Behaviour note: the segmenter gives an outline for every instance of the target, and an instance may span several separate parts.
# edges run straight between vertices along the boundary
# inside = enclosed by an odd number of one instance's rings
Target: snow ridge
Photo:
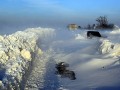
[[[30,28],[24,31],[19,31],[11,35],[5,36],[7,35],[1,36],[0,37],[0,70],[0,74],[4,74],[5,75],[0,75],[0,89],[11,90],[18,90],[22,88],[24,88],[22,83],[27,83],[25,81],[26,75],[29,75],[29,73],[26,74],[26,72],[30,72],[29,71],[32,66],[31,66],[35,61],[35,55],[41,56],[42,55],[42,51],[37,45],[40,40],[41,40],[42,43],[42,39],[45,40],[51,35],[51,36],[54,34],[50,34],[54,32],[54,29],[48,28],[44,28],[38,27],[40,28]],[[24,79],[24,82],[23,81]]]
[[[100,48],[100,52],[103,54],[109,54],[109,56],[114,57],[119,57],[120,55],[120,42],[119,37],[120,39],[119,33],[120,35],[120,29],[116,30],[111,31],[106,39],[101,39],[100,41],[101,43]]]

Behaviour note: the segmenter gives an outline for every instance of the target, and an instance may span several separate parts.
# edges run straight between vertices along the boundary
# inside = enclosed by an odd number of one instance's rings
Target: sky
[[[75,23],[81,25],[81,26],[85,26],[87,24],[91,24],[96,23],[96,18],[100,16],[107,16],[109,20],[110,23],[114,23],[115,24],[120,25],[120,0],[0,0],[0,27],[6,26],[23,25],[39,25],[37,26],[44,25],[48,26],[51,25],[55,26],[60,25],[66,25],[71,23]]]

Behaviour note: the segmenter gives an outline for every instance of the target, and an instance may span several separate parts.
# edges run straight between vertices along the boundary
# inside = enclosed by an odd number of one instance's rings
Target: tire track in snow
[[[28,78],[26,85],[26,86],[25,90],[57,90],[59,83],[58,85],[58,81],[57,76],[56,77],[54,70],[55,72],[55,66],[54,68],[55,62],[53,58],[50,58],[53,56],[50,54],[54,53],[50,50],[46,50],[48,51],[44,52],[42,56],[38,56],[37,54],[36,58],[36,62],[34,64],[33,69],[29,77]]]
[[[45,69],[45,65],[46,61],[45,57],[44,59],[42,55],[42,57],[38,56],[36,57],[36,61],[32,67],[33,67],[33,69],[29,77],[28,78],[25,90],[38,90],[38,87],[42,87],[43,85],[44,79],[43,81],[43,76]]]
[[[59,86],[59,82],[60,83],[58,78],[56,74],[55,73],[55,67],[56,63],[54,59],[54,58],[51,57],[47,63],[46,64],[46,73],[44,77],[45,82],[44,83],[44,88],[39,90],[58,90]]]

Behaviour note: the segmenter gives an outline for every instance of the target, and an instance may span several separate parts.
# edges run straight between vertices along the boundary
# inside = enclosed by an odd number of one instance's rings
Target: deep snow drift
[[[39,56],[43,55],[42,54],[42,51],[37,44],[41,37],[42,38],[46,39],[46,35],[50,37],[54,35],[53,34],[49,34],[54,31],[54,29],[50,29],[44,28],[46,29],[40,28],[36,28],[36,30],[32,29],[28,29],[22,32],[23,31],[19,31],[11,35],[5,36],[7,35],[1,36],[0,37],[0,89],[13,90],[13,89],[18,90],[20,89],[23,90],[24,86],[25,82],[26,84],[27,76],[31,73],[29,73],[32,68],[33,63],[36,61],[37,54]],[[46,40],[43,41],[46,42]]]
[[[17,32],[14,34],[6,36],[1,36],[0,39],[0,63],[1,67],[0,72],[1,88],[13,88],[29,90],[119,90],[120,88],[120,34],[120,29],[110,30],[99,30],[99,31],[103,37],[104,38],[98,38],[88,39],[86,35],[87,31],[88,30],[82,30],[70,31],[66,29],[58,28],[60,29],[44,28],[32,28],[26,30],[22,32],[22,31]],[[71,66],[69,68],[75,72],[77,80],[71,80],[68,78],[61,78],[60,76],[55,74],[55,64],[60,62],[62,61],[67,63]]]

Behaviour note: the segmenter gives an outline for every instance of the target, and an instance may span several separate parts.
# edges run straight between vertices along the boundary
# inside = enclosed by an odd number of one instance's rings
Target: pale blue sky
[[[7,23],[7,24],[11,23],[13,24],[17,24],[21,23],[26,24],[32,23],[33,24],[40,24],[38,25],[45,24],[47,25],[62,24],[76,23],[80,25],[85,25],[89,23],[94,23],[96,18],[102,15],[102,16],[106,15],[109,19],[109,21],[114,23],[120,25],[120,0],[0,0],[0,24],[2,24],[2,25]]]

